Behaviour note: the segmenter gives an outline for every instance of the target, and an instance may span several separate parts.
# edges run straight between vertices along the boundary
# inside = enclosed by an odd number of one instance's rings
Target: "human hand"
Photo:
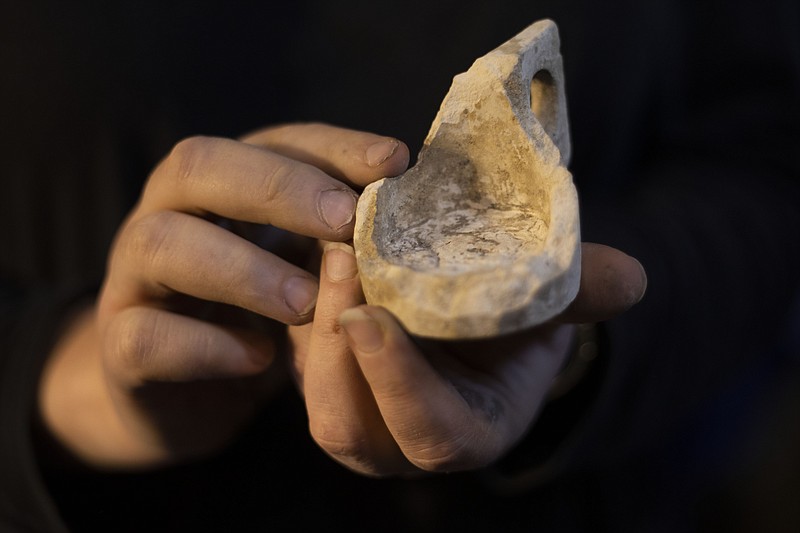
[[[624,311],[641,299],[646,287],[645,273],[638,261],[611,247],[587,243],[583,244],[581,285],[577,298],[555,321],[525,332],[497,338],[466,342],[439,342],[409,338],[395,318],[383,308],[363,305],[353,248],[338,242],[326,246],[320,277],[320,291],[313,323],[289,328],[295,355],[295,374],[305,396],[312,436],[324,451],[351,470],[368,475],[385,475],[425,471],[452,471],[483,467],[500,458],[524,435],[538,413],[554,379],[562,367],[571,344],[574,324],[606,320]]]
[[[139,201],[119,231],[110,254],[107,273],[96,308],[75,321],[54,352],[40,387],[41,408],[46,424],[76,455],[93,464],[108,467],[148,466],[185,459],[219,449],[247,422],[268,395],[273,372],[267,372],[285,332],[281,324],[301,324],[312,319],[319,286],[315,276],[230,229],[249,223],[248,229],[279,228],[293,234],[331,241],[345,241],[352,238],[356,193],[350,188],[403,172],[408,162],[408,148],[394,139],[318,124],[275,127],[249,135],[241,141],[197,137],[179,143],[151,174]]]

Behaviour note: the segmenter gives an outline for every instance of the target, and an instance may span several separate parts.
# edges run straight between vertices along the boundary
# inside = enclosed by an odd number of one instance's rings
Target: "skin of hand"
[[[467,342],[440,342],[410,338],[395,318],[383,308],[364,305],[353,248],[344,243],[327,243],[322,260],[319,295],[313,323],[290,327],[290,338],[294,348],[294,375],[305,396],[312,437],[327,454],[353,471],[372,476],[465,470],[486,466],[498,459],[523,437],[542,406],[553,381],[563,365],[570,349],[575,324],[603,321],[623,312],[643,298],[647,279],[640,262],[616,249],[586,242],[582,247],[582,270],[579,294],[569,308],[552,322],[521,333],[496,338]]]
[[[295,124],[261,130],[238,140],[198,137],[180,142],[152,173],[139,200],[117,234],[109,256],[106,277],[96,304],[69,322],[49,358],[39,387],[39,407],[46,426],[76,457],[96,467],[113,469],[150,467],[188,459],[218,450],[232,439],[268,397],[281,366],[274,364],[277,348],[285,339],[285,324],[299,325],[311,321],[318,296],[319,279],[278,254],[279,246],[266,248],[254,235],[268,234],[277,227],[288,234],[341,243],[352,238],[357,188],[386,176],[398,175],[408,166],[408,147],[392,138],[319,124]],[[244,227],[256,232],[235,231]]]

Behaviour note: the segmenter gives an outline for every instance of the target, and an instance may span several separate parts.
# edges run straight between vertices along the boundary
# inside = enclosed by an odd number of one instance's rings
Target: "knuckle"
[[[247,247],[232,247],[227,251],[227,256],[219,260],[218,269],[226,271],[216,276],[214,282],[214,291],[228,303],[257,312],[264,309],[265,295],[270,302],[277,300],[277,295],[271,296],[276,290],[273,279],[275,269],[268,263],[266,252],[255,248]],[[265,276],[263,272],[272,272],[270,277]]]
[[[350,463],[361,463],[368,459],[368,447],[366,438],[358,435],[338,424],[327,421],[316,420],[312,419],[309,426],[312,437],[319,447],[332,456],[343,462]]]
[[[180,141],[175,145],[166,160],[173,171],[168,174],[179,183],[191,182],[192,178],[196,175],[196,169],[201,168],[216,140],[210,137],[198,136],[193,136]]]
[[[279,204],[291,199],[293,190],[298,178],[298,168],[301,164],[295,161],[283,158],[275,157],[271,165],[263,172],[257,191],[264,195],[259,199],[261,203],[266,205]]]
[[[332,128],[329,124],[321,121],[307,121],[305,122],[298,123],[299,126],[304,128],[308,130],[328,130]]]
[[[121,243],[121,247],[127,259],[139,264],[146,264],[153,265],[158,264],[162,257],[170,248],[171,235],[178,221],[177,213],[166,211],[158,211],[144,216],[130,223],[126,228]]]
[[[153,358],[159,344],[156,337],[158,328],[155,318],[152,314],[133,309],[121,311],[110,323],[106,335],[106,352],[110,359],[111,365],[128,375],[140,376]]]
[[[455,437],[444,439],[438,442],[424,446],[406,453],[408,460],[422,470],[435,473],[469,470],[487,466],[491,461],[491,454],[485,453],[481,446],[476,446],[474,438],[469,435],[462,434]]]

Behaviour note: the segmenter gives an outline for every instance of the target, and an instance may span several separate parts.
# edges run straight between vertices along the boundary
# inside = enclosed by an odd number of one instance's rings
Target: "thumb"
[[[595,243],[583,243],[582,248],[580,288],[575,299],[564,312],[555,319],[557,322],[572,323],[600,322],[614,317],[626,311],[642,299],[647,288],[647,277],[644,269],[639,261],[615,248]]]

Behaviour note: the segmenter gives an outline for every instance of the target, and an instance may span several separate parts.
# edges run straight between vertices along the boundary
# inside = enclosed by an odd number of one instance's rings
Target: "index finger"
[[[294,124],[266,128],[243,137],[244,142],[260,146],[290,158],[310,164],[321,169],[328,174],[354,186],[364,186],[381,178],[397,176],[406,170],[409,162],[409,151],[406,145],[395,138],[318,123]]]
[[[235,220],[272,225],[306,236],[335,241],[343,241],[352,237],[354,213],[357,199],[357,194],[346,185],[314,167],[245,143],[220,138],[194,137],[180,142],[165,160],[158,166],[149,180],[136,214],[136,218],[158,211],[177,211],[200,216],[213,214]]]
[[[647,284],[647,275],[641,263],[636,259],[613,247],[594,243],[583,243],[581,254],[581,275],[579,291],[575,299],[555,321],[563,323],[589,323],[607,320],[624,312],[639,302],[645,295]]]

